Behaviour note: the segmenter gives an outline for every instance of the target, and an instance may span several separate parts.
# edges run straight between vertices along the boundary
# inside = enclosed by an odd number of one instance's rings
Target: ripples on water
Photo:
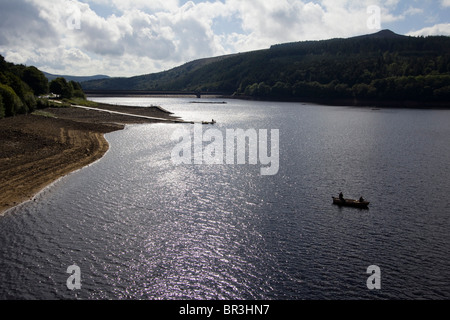
[[[148,100],[142,100],[142,105],[159,104],[188,120],[217,120],[219,129],[233,128],[280,129],[280,170],[277,176],[260,176],[260,166],[238,165],[171,165],[170,154],[174,144],[169,138],[179,124],[138,125],[106,135],[112,149],[100,161],[60,180],[32,201],[16,208],[0,219],[0,284],[0,298],[163,299],[442,299],[450,298],[449,221],[450,206],[447,194],[450,189],[448,163],[450,148],[448,143],[450,116],[449,111],[380,110],[327,107],[292,104],[256,103],[230,100],[227,105],[190,105],[187,100]],[[363,195],[372,202],[369,211],[331,206],[331,196],[341,191],[350,197]],[[81,267],[82,289],[73,293],[66,288],[67,267],[74,263]],[[374,264],[382,269],[382,291],[371,291],[366,288],[367,267]],[[140,104],[136,99],[129,104]]]

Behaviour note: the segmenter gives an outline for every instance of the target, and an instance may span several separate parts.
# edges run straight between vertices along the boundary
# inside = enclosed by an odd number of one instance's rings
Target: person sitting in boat
[[[359,200],[360,203],[361,201],[361,203],[365,201],[363,197],[361,196]]]
[[[340,201],[345,202],[345,200],[342,192],[340,192],[339,197]]]

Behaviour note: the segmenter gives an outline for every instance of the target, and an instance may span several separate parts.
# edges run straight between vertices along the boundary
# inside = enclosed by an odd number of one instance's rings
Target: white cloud
[[[75,1],[67,1],[33,0],[29,3],[19,0],[16,12],[21,7],[29,8],[30,13],[20,21],[20,25],[7,24],[3,30],[10,30],[0,37],[0,50],[7,57],[13,58],[12,61],[34,63],[46,66],[55,72],[59,61],[69,72],[78,72],[86,70],[91,63],[91,73],[114,73],[114,75],[132,75],[159,71],[154,67],[169,68],[193,59],[226,53],[220,43],[221,38],[216,36],[211,28],[215,17],[224,15],[226,7],[220,2],[195,5],[192,1],[181,7],[173,7],[174,1],[168,1],[167,8],[171,7],[171,11],[161,11],[150,14],[138,9],[126,9],[132,6],[129,2],[123,2],[122,7],[124,11],[121,16],[112,15],[106,18],[101,17],[92,10],[88,4]],[[74,12],[78,12],[75,18],[80,20],[77,28],[73,28]],[[28,29],[39,24],[39,28],[30,33]],[[128,60],[128,63],[116,62],[119,60]],[[136,1],[144,6],[145,1]],[[43,52],[51,57],[43,57]]]
[[[275,43],[305,40],[315,40],[339,37],[346,37],[374,32],[367,27],[367,21],[370,16],[367,11],[368,6],[375,3],[381,5],[381,1],[371,1],[325,0],[314,2],[310,1],[290,0],[269,1],[259,0],[250,1],[229,0],[225,3],[237,10],[248,39],[247,48],[263,48]],[[395,5],[397,1],[386,1],[388,7]],[[380,18],[394,19],[394,16],[385,15]]]
[[[28,40],[32,40],[33,44],[38,45],[43,45],[47,40],[47,39],[56,37],[56,32],[49,26],[49,22],[43,17],[41,17],[38,8],[29,5],[23,0],[17,0],[15,1],[4,1],[0,2],[1,7],[0,8],[0,45],[8,45],[13,47],[22,45],[26,46],[30,44]]]
[[[421,14],[425,11],[423,9],[419,8],[409,7],[407,11],[405,11],[404,15],[414,15]]]
[[[0,53],[13,62],[33,64],[49,72],[60,72],[84,75],[101,73],[116,76],[128,76],[160,71],[199,58],[266,48],[273,44],[293,41],[322,39],[352,36],[375,32],[367,27],[368,14],[367,7],[371,5],[381,6],[381,24],[402,20],[409,16],[421,13],[421,9],[411,7],[401,14],[394,14],[398,8],[400,0],[365,0],[361,1],[339,0],[280,0],[276,1],[256,0],[220,0],[198,1],[168,0],[23,0],[12,1],[0,0]],[[94,7],[110,8],[110,14],[100,14],[94,11]],[[215,25],[219,19],[223,25],[220,34],[216,33]],[[237,25],[227,32],[226,21]],[[442,6],[450,1],[444,0]]]
[[[450,36],[450,23],[446,23],[448,24],[437,24],[431,27],[424,28],[416,31],[412,31],[408,33],[408,35],[413,36],[428,36],[439,35]]]
[[[106,6],[111,6],[120,11],[125,12],[131,10],[142,10],[158,12],[161,11],[172,11],[177,9],[180,4],[178,0],[116,0],[84,0],[89,4],[94,4]]]
[[[450,0],[441,0],[441,5],[444,7],[450,7]]]
[[[24,64],[28,61],[29,57],[25,55],[24,56],[22,52],[18,52],[13,50],[7,52],[5,57],[6,61],[13,61],[18,64]]]
[[[115,7],[123,11],[134,10],[132,9],[137,9],[141,10],[142,9],[154,11],[172,11],[176,10],[179,6],[179,0],[150,0],[152,1],[144,0],[135,0],[131,1],[117,0],[112,0]]]

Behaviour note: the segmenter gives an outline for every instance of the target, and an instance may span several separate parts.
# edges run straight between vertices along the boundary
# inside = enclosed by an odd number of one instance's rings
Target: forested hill
[[[50,81],[54,80],[58,78],[63,78],[67,80],[65,81],[72,81],[80,83],[81,82],[93,80],[97,80],[106,79],[110,77],[106,75],[82,76],[78,76],[62,75],[57,75],[49,73],[42,71],[46,78]]]
[[[222,92],[239,96],[260,99],[311,101],[353,101],[397,101],[436,102],[445,103],[450,101],[450,37],[439,36],[425,37],[410,37],[398,35],[388,30],[384,30],[375,34],[344,39],[335,39],[319,41],[307,41],[275,45],[268,49],[215,58],[198,60],[164,72],[130,78],[114,78],[81,83],[84,90],[133,90]]]

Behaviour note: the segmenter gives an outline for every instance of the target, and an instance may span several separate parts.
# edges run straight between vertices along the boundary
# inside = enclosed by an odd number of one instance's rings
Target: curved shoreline
[[[0,216],[4,215],[9,210],[25,202],[32,200],[47,187],[61,178],[94,163],[103,157],[109,149],[109,145],[103,134],[124,129],[126,124],[154,123],[159,121],[116,114],[112,114],[74,108],[49,108],[44,110],[46,115],[23,115],[0,120],[0,165],[2,172],[0,179]],[[156,109],[144,108],[136,108],[135,112],[147,116],[162,118],[175,122],[180,120]],[[129,111],[130,107],[124,107],[124,111]],[[114,106],[115,111],[121,106]]]
[[[16,186],[4,193],[0,202],[0,216],[6,214],[9,210],[26,202],[31,201],[40,193],[64,177],[94,163],[99,160],[105,155],[109,148],[109,145],[103,135],[99,133],[94,133],[89,139],[92,144],[98,142],[97,147],[93,150],[91,154],[83,158],[76,157],[72,158],[73,161],[68,162],[62,157],[53,157],[50,159],[43,159],[43,161],[65,162],[55,170],[52,168],[41,168],[41,173],[37,179],[35,177],[29,178],[21,176],[14,181]],[[76,147],[64,150],[64,153],[76,155],[77,152]],[[33,163],[31,166],[35,166],[40,164]],[[19,182],[21,184],[17,186]]]

